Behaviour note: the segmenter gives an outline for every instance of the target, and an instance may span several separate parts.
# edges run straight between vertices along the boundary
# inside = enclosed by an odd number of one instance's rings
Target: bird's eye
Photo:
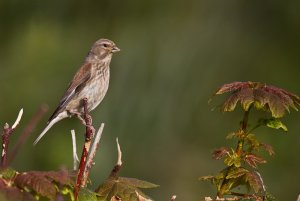
[[[103,47],[107,48],[108,46],[109,45],[105,43],[104,42]]]

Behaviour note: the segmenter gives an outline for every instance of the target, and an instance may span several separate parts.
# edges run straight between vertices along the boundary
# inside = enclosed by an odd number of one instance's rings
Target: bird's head
[[[107,57],[107,56],[111,56],[114,53],[120,51],[120,50],[115,44],[113,41],[106,39],[99,39],[99,40],[95,42],[91,49],[89,53],[89,56],[96,57],[98,59],[103,59]]]

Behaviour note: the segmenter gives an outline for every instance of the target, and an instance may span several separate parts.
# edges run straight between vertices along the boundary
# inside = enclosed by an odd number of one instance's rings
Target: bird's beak
[[[115,52],[117,52],[121,50],[116,46],[115,45],[112,49],[113,54]]]

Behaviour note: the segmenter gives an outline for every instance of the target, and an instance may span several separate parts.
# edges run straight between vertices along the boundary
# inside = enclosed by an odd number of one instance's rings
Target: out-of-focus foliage
[[[35,171],[19,173],[12,169],[7,168],[0,171],[0,197],[2,196],[4,200],[14,201],[18,201],[22,200],[27,201],[43,200],[47,200],[54,201],[61,197],[65,200],[73,200],[72,186],[74,186],[74,174],[70,173],[66,171],[59,171],[43,172]]]
[[[218,171],[218,162],[211,162],[208,153],[223,143],[223,139],[218,134],[233,130],[236,126],[231,122],[238,122],[238,112],[222,116],[209,111],[207,100],[216,86],[236,80],[251,80],[271,83],[299,94],[300,78],[300,62],[299,58],[300,42],[300,4],[298,0],[276,1],[234,1],[174,0],[170,1],[110,0],[70,1],[1,0],[0,5],[0,84],[1,88],[0,107],[0,125],[15,120],[15,114],[20,108],[24,108],[24,115],[20,130],[24,127],[41,103],[46,103],[50,106],[48,118],[57,105],[74,73],[80,65],[89,48],[94,41],[101,37],[112,39],[121,48],[121,52],[113,58],[111,66],[111,79],[109,91],[101,105],[92,113],[95,125],[105,122],[106,127],[94,167],[97,172],[91,174],[97,181],[105,179],[114,161],[114,138],[118,136],[126,153],[125,161],[128,165],[122,170],[125,175],[144,179],[161,185],[161,189],[150,193],[155,200],[168,200],[173,193],[183,200],[197,200],[200,194],[205,195],[212,191],[207,185],[196,180],[197,176]],[[299,192],[299,187],[289,185],[298,182],[300,165],[298,153],[294,151],[299,145],[300,138],[298,114],[292,113],[283,120],[289,127],[289,134],[283,138],[279,135],[262,135],[257,138],[274,146],[277,156],[269,161],[270,165],[261,168],[268,188],[280,200],[295,200]],[[78,120],[72,119],[56,124],[39,145],[33,148],[32,142],[46,124],[46,117],[29,141],[25,144],[12,165],[19,170],[53,170],[63,166],[72,168],[72,150],[70,130],[76,129],[78,144],[82,143],[83,128]],[[262,133],[269,133],[269,130],[262,128]],[[17,131],[12,138],[19,136]],[[12,147],[15,141],[11,139]],[[277,175],[276,182],[273,175]]]
[[[296,95],[280,88],[256,82],[236,82],[225,84],[218,89],[214,95],[218,95],[226,93],[230,93],[222,105],[221,110],[224,112],[230,112],[236,109],[237,102],[240,102],[243,110],[243,117],[240,123],[240,127],[237,131],[227,135],[226,139],[237,139],[237,145],[233,148],[222,147],[214,151],[212,155],[214,159],[218,160],[223,159],[226,167],[214,176],[210,175],[199,178],[205,181],[210,181],[215,187],[217,191],[216,197],[222,198],[225,196],[233,196],[232,198],[240,197],[243,198],[248,197],[258,200],[269,200],[267,191],[260,172],[258,170],[258,164],[268,163],[263,157],[259,155],[261,150],[267,151],[270,155],[274,155],[274,151],[271,145],[264,144],[259,141],[253,131],[262,126],[266,126],[275,129],[281,129],[287,132],[287,127],[278,119],[283,116],[290,107],[298,111],[300,98]],[[266,112],[271,112],[271,118],[260,118],[255,125],[249,121],[249,114],[254,108],[260,110],[262,109]],[[241,186],[247,186],[247,191],[241,191]]]
[[[96,191],[98,194],[98,200],[101,201],[107,201],[111,200],[115,197],[119,198],[116,200],[133,201],[138,201],[142,200],[138,196],[144,197],[142,198],[151,200],[139,189],[142,188],[154,188],[159,186],[148,182],[139,180],[134,178],[116,177],[109,177],[108,179],[104,181],[104,183],[100,185]]]

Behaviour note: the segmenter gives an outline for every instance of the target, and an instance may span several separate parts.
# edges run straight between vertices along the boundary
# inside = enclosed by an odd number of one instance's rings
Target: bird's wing
[[[63,96],[59,104],[59,105],[51,117],[49,118],[48,123],[58,115],[70,101],[74,96],[76,94],[81,91],[81,89],[85,86],[86,82],[90,79],[91,75],[91,63],[86,63],[78,70],[74,77],[72,81],[69,85],[67,90]]]

